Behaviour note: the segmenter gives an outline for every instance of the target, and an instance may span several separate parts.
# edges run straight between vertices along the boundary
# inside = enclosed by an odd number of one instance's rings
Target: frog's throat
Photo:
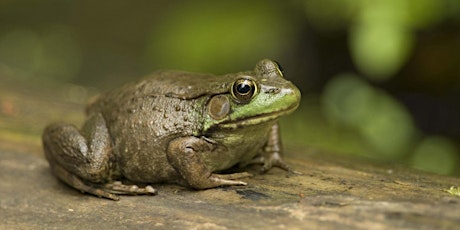
[[[287,108],[287,109],[276,111],[270,113],[260,114],[256,116],[251,117],[247,117],[237,120],[227,121],[219,124],[218,126],[219,128],[230,129],[236,129],[236,128],[259,124],[271,121],[276,119],[280,117],[291,113],[296,110],[299,105],[300,104],[296,104],[292,106]]]

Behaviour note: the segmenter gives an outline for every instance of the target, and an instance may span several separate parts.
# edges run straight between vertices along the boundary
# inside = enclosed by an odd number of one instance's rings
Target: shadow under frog
[[[43,134],[43,144],[45,155],[55,176],[76,189],[101,197],[118,200],[117,194],[156,194],[156,190],[150,186],[136,186],[157,183],[175,183],[197,189],[206,189],[220,186],[247,185],[238,179],[250,176],[247,172],[225,174],[217,173],[235,166],[244,166],[250,164],[262,164],[262,173],[275,166],[293,172],[283,161],[281,155],[281,146],[277,118],[292,112],[298,107],[300,100],[300,91],[290,82],[283,78],[283,74],[276,62],[266,59],[257,63],[254,70],[220,76],[174,71],[164,71],[156,72],[140,81],[129,84],[101,95],[87,107],[87,120],[80,130],[69,124],[58,123],[47,126]],[[121,180],[130,182],[124,185]]]

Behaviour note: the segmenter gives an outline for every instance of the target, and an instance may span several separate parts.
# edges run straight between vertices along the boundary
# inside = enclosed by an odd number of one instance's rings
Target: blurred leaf
[[[327,84],[323,93],[323,107],[326,115],[330,121],[343,124],[349,126],[357,126],[364,118],[368,116],[369,108],[373,102],[373,94],[372,89],[355,75],[351,74],[344,74],[335,77],[330,81]]]
[[[29,73],[33,72],[33,68],[36,58],[38,54],[42,49],[40,40],[37,34],[30,30],[26,30],[16,29],[4,34],[0,36],[0,64],[3,64],[3,68],[7,68],[12,71],[16,70],[20,70],[24,72]]]
[[[351,127],[361,134],[362,136],[376,152],[381,154],[375,157],[382,159],[397,159],[407,152],[412,145],[416,134],[416,130],[411,117],[407,111],[400,103],[384,92],[373,87],[361,80],[357,76],[350,74],[337,76],[327,83],[323,96],[323,107],[326,116],[333,122]]]
[[[400,158],[409,152],[416,138],[417,133],[412,118],[406,109],[397,101],[387,94],[382,91],[377,90],[375,93],[374,102],[371,106],[367,108],[369,115],[366,120],[363,120],[359,123],[358,128],[360,132],[365,138],[380,154],[378,157],[382,159],[396,159]]]
[[[458,151],[454,143],[444,137],[436,136],[426,138],[417,146],[413,155],[411,159],[411,163],[413,167],[427,171],[447,175],[453,172],[455,168],[458,163]]]
[[[75,35],[69,26],[61,25],[53,25],[46,29],[41,37],[42,50],[38,55],[35,65],[36,71],[40,76],[54,77],[61,81],[67,81],[75,76],[79,70],[81,59],[80,48],[75,38]]]
[[[71,28],[64,25],[52,25],[40,33],[29,30],[24,30],[18,29],[6,32],[4,35],[0,36],[0,65],[3,71],[19,78],[35,81],[35,76],[40,76],[40,80],[52,78],[59,81],[67,81],[75,76],[79,70],[81,57],[80,52],[80,48],[77,43]]]
[[[438,22],[448,15],[446,10],[457,9],[452,11],[458,12],[459,2],[450,1],[428,0],[376,0],[372,1],[366,0],[303,0],[307,15],[307,19],[315,26],[320,29],[326,29],[349,28],[349,44],[353,60],[359,70],[367,77],[375,81],[384,81],[394,76],[407,61],[411,54],[415,43],[414,34],[416,30],[428,27]]]
[[[443,1],[437,0],[408,0],[407,7],[407,18],[408,24],[415,28],[419,29],[421,28],[425,28],[434,24],[435,23],[439,22],[442,18],[446,16],[444,10],[449,8],[448,1],[444,0]],[[458,6],[460,6],[459,1],[454,0]]]
[[[288,50],[291,42],[295,38],[287,11],[283,11],[277,3],[270,1],[200,1],[184,3],[167,11],[161,21],[153,31],[146,51],[147,63],[152,64],[154,68],[170,68],[183,69],[191,71],[202,71],[218,73],[225,73],[229,71],[235,71],[235,66],[250,66],[257,61],[265,57],[273,58],[281,55]]]
[[[350,46],[354,62],[358,68],[370,78],[377,81],[386,80],[394,75],[406,62],[412,50],[414,41],[411,33],[410,33],[403,28],[393,27],[382,24],[376,24],[372,25],[355,27],[350,33]]]
[[[359,6],[358,1],[354,0],[303,0],[304,4],[307,18],[316,28],[321,29],[334,30],[342,28],[347,27],[352,20]]]

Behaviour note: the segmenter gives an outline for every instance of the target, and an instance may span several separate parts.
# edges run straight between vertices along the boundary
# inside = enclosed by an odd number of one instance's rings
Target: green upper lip
[[[296,110],[300,103],[296,103],[291,106],[284,109],[268,113],[265,113],[250,117],[244,117],[240,119],[236,120],[232,120],[224,122],[218,125],[220,127],[227,128],[235,128],[241,126],[256,124],[258,124],[272,120],[273,120],[279,117],[290,113]]]

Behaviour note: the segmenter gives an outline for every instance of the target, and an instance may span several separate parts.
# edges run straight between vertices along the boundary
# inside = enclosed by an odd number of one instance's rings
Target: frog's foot
[[[115,182],[104,184],[102,188],[102,189],[113,194],[134,195],[155,195],[157,194],[157,190],[153,188],[153,187],[149,185],[142,188],[141,188],[136,185],[126,185],[121,183],[123,182],[119,181],[113,181]]]
[[[273,153],[267,156],[260,156],[253,159],[251,161],[249,164],[263,164],[262,169],[261,167],[261,172],[264,173],[268,172],[271,168],[276,167],[280,168],[287,171],[292,174],[301,175],[302,175],[302,173],[294,170],[286,163],[284,161],[280,156],[280,154],[276,152]]]
[[[138,186],[134,185],[125,185],[118,181],[112,183],[104,184],[103,185],[94,183],[83,182],[80,178],[64,169],[64,168],[58,165],[53,165],[52,170],[62,181],[82,192],[85,192],[97,196],[117,201],[121,198],[117,195],[142,195],[140,194],[156,195],[157,191],[149,185],[143,188],[139,188]]]
[[[80,178],[64,169],[64,168],[58,165],[52,165],[51,167],[53,172],[56,176],[67,184],[82,192],[85,192],[96,196],[105,198],[117,201],[121,198],[118,196],[103,189],[99,188],[96,186],[89,185],[82,181]]]

